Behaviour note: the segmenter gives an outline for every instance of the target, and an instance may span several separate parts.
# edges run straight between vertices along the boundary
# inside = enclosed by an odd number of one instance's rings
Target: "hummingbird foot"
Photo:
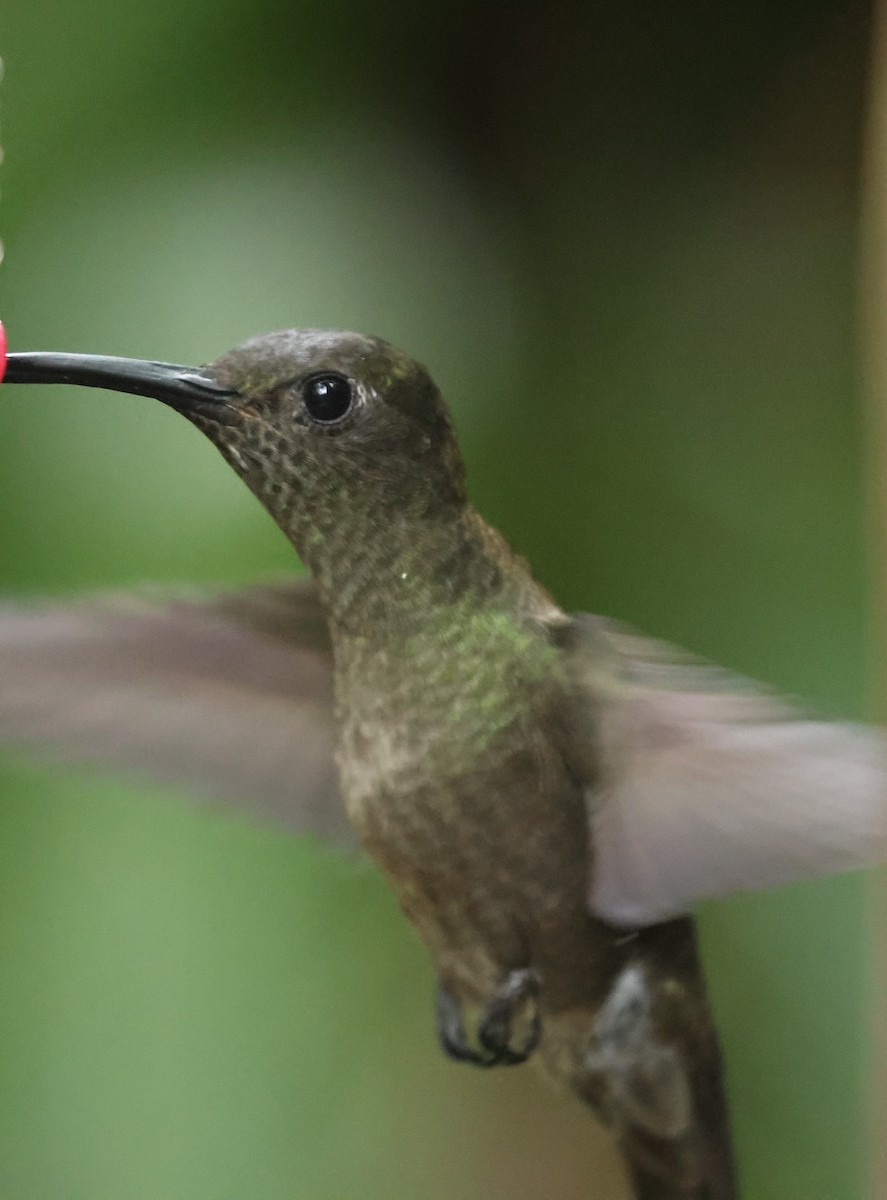
[[[538,1008],[540,984],[539,976],[531,969],[525,968],[510,972],[489,1005],[478,1027],[478,1040],[483,1049],[498,1063],[509,1065],[525,1062],[538,1045],[541,1034],[541,1021]],[[512,1044],[515,1025],[520,1021],[525,1024],[524,1034],[516,1046]]]
[[[460,1003],[442,983],[438,989],[436,1009],[437,1032],[442,1048],[450,1058],[478,1066],[516,1065],[525,1062],[538,1045],[541,1034],[541,1021],[537,1004],[540,982],[536,972],[525,968],[510,972],[482,1014],[477,1031],[478,1050],[470,1045],[464,1026]],[[518,1022],[524,1026],[521,1037],[515,1045],[514,1032]]]
[[[436,1027],[439,1042],[446,1055],[455,1061],[472,1063],[479,1066],[488,1065],[483,1057],[469,1046],[466,1032],[462,1018],[461,1004],[443,983],[438,986],[435,1009]]]

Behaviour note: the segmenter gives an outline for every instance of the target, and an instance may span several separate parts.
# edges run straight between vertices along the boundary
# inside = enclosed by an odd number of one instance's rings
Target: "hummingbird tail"
[[[647,1131],[635,1127],[624,1132],[621,1141],[632,1184],[634,1200],[737,1200],[738,1195],[726,1102],[720,1077],[720,1062],[716,1061],[698,1069],[695,1092],[697,1099],[697,1123],[685,1136],[668,1141],[651,1137]]]
[[[585,1059],[584,1096],[617,1134],[633,1183],[635,1200],[736,1200],[737,1190],[720,1051],[697,953],[694,921],[683,918],[638,931],[631,941],[631,953],[616,972],[606,1000],[593,1022],[593,1049]]]

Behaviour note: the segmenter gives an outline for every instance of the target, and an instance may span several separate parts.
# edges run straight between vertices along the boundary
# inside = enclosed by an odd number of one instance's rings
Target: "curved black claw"
[[[435,1010],[437,1034],[443,1050],[448,1056],[456,1061],[465,1062],[480,1066],[492,1065],[480,1054],[469,1046],[462,1018],[460,1003],[441,982],[438,987]]]
[[[536,1001],[539,994],[540,983],[538,975],[530,969],[525,968],[511,972],[486,1010],[478,1029],[478,1041],[489,1057],[489,1065],[515,1065],[525,1062],[538,1045],[541,1034],[541,1021]],[[515,1019],[527,1005],[530,1009],[527,1032],[521,1044],[516,1049],[511,1043]]]
[[[454,1060],[482,1067],[519,1064],[525,1061],[537,1046],[541,1035],[541,1020],[535,1003],[539,990],[539,978],[531,969],[520,969],[510,973],[484,1012],[478,1027],[477,1039],[481,1050],[474,1050],[468,1043],[459,1002],[443,984],[439,985],[436,1004],[436,1020],[438,1037],[445,1053]],[[526,1005],[532,1005],[526,1036],[516,1049],[511,1043],[514,1021]]]

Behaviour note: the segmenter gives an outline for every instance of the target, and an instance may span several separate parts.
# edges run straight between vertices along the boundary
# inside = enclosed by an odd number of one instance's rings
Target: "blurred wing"
[[[313,587],[302,580],[226,594],[153,603],[145,596],[120,596],[33,607],[0,606],[0,742],[35,748],[57,761],[117,766],[235,804],[302,832],[313,832],[344,845],[355,843],[339,797],[333,754],[332,660],[327,625]]]
[[[580,680],[592,709],[587,729],[593,731],[594,782],[588,791],[593,855],[591,906],[597,915],[620,924],[649,924],[690,910],[698,900],[749,890],[764,890],[807,878],[856,869],[884,861],[887,848],[887,739],[881,731],[851,724],[810,719],[780,699],[666,645],[633,634],[607,622],[583,616],[575,624],[583,630],[577,650]]]

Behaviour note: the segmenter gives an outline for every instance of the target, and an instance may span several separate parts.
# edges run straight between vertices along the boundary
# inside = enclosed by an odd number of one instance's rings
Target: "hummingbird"
[[[380,869],[427,948],[439,980],[434,1016],[439,1042],[451,1059],[483,1068],[537,1061],[558,1086],[575,1094],[614,1132],[636,1200],[735,1200],[738,1195],[721,1058],[698,951],[693,910],[699,900],[881,862],[884,856],[887,744],[874,728],[818,719],[766,689],[603,617],[566,613],[468,500],[464,468],[447,408],[427,370],[381,338],[321,330],[288,330],[255,337],[203,368],[93,355],[21,352],[9,355],[6,382],[79,384],[155,398],[182,414],[212,442],[288,537],[311,577],[162,601],[133,595],[0,609],[0,739],[49,749],[62,759],[120,764],[203,790],[342,845],[359,844]]]

